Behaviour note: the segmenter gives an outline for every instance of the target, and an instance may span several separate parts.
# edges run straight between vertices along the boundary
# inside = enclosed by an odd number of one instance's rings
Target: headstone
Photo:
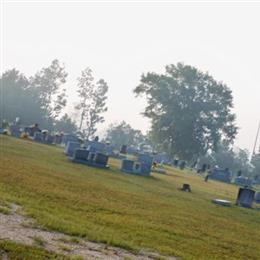
[[[186,162],[185,161],[181,161],[179,165],[179,167],[182,171],[185,167],[186,165]]]
[[[139,153],[141,151],[137,148],[132,146],[128,146],[126,150],[126,153],[129,154],[135,155]]]
[[[56,134],[54,138],[54,143],[57,144],[61,144],[62,140],[62,135]]]
[[[125,172],[131,173],[133,172],[134,162],[133,160],[125,159],[123,159],[122,162],[121,166],[121,170]]]
[[[174,167],[178,167],[179,160],[178,159],[174,159]]]
[[[91,151],[92,152],[102,152],[100,153],[104,152],[106,145],[106,144],[96,141],[88,141],[87,150]]]
[[[240,176],[236,178],[235,179],[235,184],[242,186],[252,186],[252,180],[248,178]]]
[[[240,188],[238,194],[236,204],[237,205],[245,207],[251,208],[254,200],[255,192],[254,190],[246,188]]]
[[[213,179],[225,182],[230,183],[232,178],[232,174],[228,169],[222,170],[224,169],[214,169],[210,176],[211,179]]]
[[[54,136],[49,134],[48,134],[45,139],[45,142],[48,144],[53,144],[54,142]]]
[[[95,164],[102,166],[106,166],[108,164],[108,160],[110,158],[106,155],[102,153],[96,153],[94,159]]]
[[[154,161],[158,163],[171,164],[172,160],[171,159],[166,153],[158,153],[160,154],[156,154],[154,157]]]
[[[89,151],[85,149],[77,148],[74,150],[73,159],[74,160],[85,161],[87,161],[89,153]]]
[[[255,196],[255,201],[256,203],[260,204],[260,192],[257,192]]]
[[[33,140],[39,142],[43,142],[43,134],[40,132],[35,132],[33,138]]]
[[[38,126],[38,124],[34,124],[34,125],[27,127],[25,127],[25,132],[29,134],[29,136],[34,137],[35,133],[37,132],[41,132],[41,131]]]
[[[13,124],[10,126],[10,131],[12,136],[16,137],[20,137],[21,134],[21,130],[19,125]]]
[[[141,174],[146,176],[150,175],[151,171],[151,169],[153,161],[153,157],[148,154],[139,154],[138,156],[138,160],[141,164]]]
[[[65,150],[65,154],[71,157],[73,156],[75,149],[80,148],[80,143],[76,142],[69,141],[66,146]]]
[[[107,143],[104,150],[105,154],[107,154],[109,156],[113,156],[114,154],[114,147],[112,145],[108,144]]]
[[[139,154],[138,157],[138,161],[145,164],[150,165],[152,165],[153,161],[153,157],[151,155],[147,154]]]
[[[191,192],[191,189],[190,184],[183,184],[183,188],[182,186],[181,190],[187,192]]]
[[[68,142],[77,142],[78,144],[78,140],[77,136],[76,136],[72,134],[64,134],[62,137],[62,144],[64,144],[66,146]]]
[[[219,205],[226,206],[230,207],[231,206],[231,202],[227,200],[219,199],[213,199],[212,202]]]
[[[122,145],[120,151],[120,153],[125,154],[127,154],[127,145]]]

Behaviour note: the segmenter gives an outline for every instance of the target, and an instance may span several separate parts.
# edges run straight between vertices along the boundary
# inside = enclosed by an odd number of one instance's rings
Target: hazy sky
[[[225,82],[233,91],[235,111],[237,115],[237,124],[241,128],[236,143],[243,148],[252,149],[260,113],[260,3],[161,3],[136,2],[120,3],[112,2],[108,3],[60,2],[12,2],[2,1],[1,23],[2,71],[15,67],[27,76],[33,75],[39,69],[50,64],[55,57],[64,63],[69,74],[67,85],[71,108],[75,99],[76,79],[80,74],[81,70],[87,67],[91,67],[96,77],[105,79],[109,85],[108,111],[105,115],[106,123],[99,127],[101,132],[109,123],[125,120],[134,127],[146,131],[149,126],[148,120],[139,115],[145,105],[145,99],[135,98],[132,91],[139,81],[142,73],[150,71],[163,72],[165,65],[172,63],[183,62],[197,67],[204,71],[208,71],[215,79]]]

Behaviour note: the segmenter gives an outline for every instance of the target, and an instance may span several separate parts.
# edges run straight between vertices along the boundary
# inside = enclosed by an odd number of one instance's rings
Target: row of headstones
[[[77,142],[69,141],[66,146],[65,153],[70,157],[72,161],[87,164],[91,164],[94,166],[99,166],[103,167],[107,166],[109,155],[105,151],[105,144],[98,142],[93,141],[89,142],[87,146],[83,146]],[[148,154],[139,154],[137,160],[123,159],[121,165],[121,171],[128,173],[136,174],[145,176],[149,176],[151,172],[152,162],[153,164],[153,158]]]
[[[65,149],[65,153],[73,162],[80,163],[93,166],[105,168],[108,168],[108,162],[109,156],[101,151],[90,145],[87,147],[83,146],[78,142],[68,141]]]

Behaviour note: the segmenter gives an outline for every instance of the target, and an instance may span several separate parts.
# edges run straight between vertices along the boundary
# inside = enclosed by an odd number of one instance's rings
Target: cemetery
[[[117,200],[108,207],[113,210],[122,212],[124,203],[134,203],[137,208],[141,207],[140,200],[146,205],[145,209],[155,213],[162,203],[166,203],[166,207],[161,208],[162,216],[168,216],[176,224],[167,226],[168,230],[181,233],[182,227],[189,225],[185,218],[180,218],[180,214],[192,214],[193,225],[201,225],[201,221],[213,215],[215,216],[215,226],[223,225],[221,218],[226,214],[225,207],[233,210],[226,215],[225,238],[230,239],[229,232],[238,232],[235,227],[238,223],[234,222],[234,216],[238,216],[243,214],[240,208],[251,208],[252,218],[258,219],[260,215],[260,198],[257,189],[242,188],[239,190],[237,186],[228,183],[216,181],[212,179],[206,183],[195,173],[181,166],[182,162],[180,160],[178,167],[167,166],[167,175],[153,171],[154,161],[153,155],[142,153],[135,155],[123,154],[126,158],[121,160],[109,156],[107,144],[96,141],[80,142],[75,136],[66,134],[62,135],[51,135],[54,137],[48,139],[49,132],[35,132],[33,138],[29,139],[15,138],[4,135],[0,137],[8,145],[6,151],[7,159],[14,146],[18,150],[31,154],[29,164],[22,170],[16,171],[19,161],[15,165],[2,161],[4,169],[8,174],[19,177],[22,183],[27,183],[22,180],[27,174],[28,170],[35,167],[44,173],[42,176],[31,176],[30,185],[24,187],[21,191],[15,188],[14,183],[10,183],[0,175],[1,182],[14,190],[12,197],[15,201],[24,194],[40,181],[42,184],[38,189],[41,194],[30,198],[30,204],[23,200],[24,207],[33,211],[38,222],[43,223],[50,217],[59,219],[59,213],[52,212],[50,216],[46,215],[41,221],[43,206],[38,204],[37,197],[47,193],[52,199],[44,202],[48,208],[53,208],[48,203],[54,203],[57,192],[65,192],[66,200],[56,202],[60,204],[59,209],[72,226],[76,218],[80,224],[76,231],[83,236],[87,226],[97,225],[83,216],[93,207],[100,206],[101,212],[108,209],[102,201],[106,198],[111,196],[109,192],[115,192],[112,198]],[[174,247],[166,251],[167,254],[189,257],[195,257],[201,254],[201,247],[213,256],[217,248],[212,244],[205,247],[204,243],[196,244],[197,250],[188,250],[195,247],[191,241],[185,240],[183,253],[176,251]],[[52,173],[48,171],[48,176],[45,176],[46,169],[41,170],[41,164],[46,162],[60,179],[56,185],[55,193],[48,184],[52,181]],[[167,243],[167,239],[160,230],[160,225],[167,225],[163,218],[157,216],[156,224],[158,231],[157,235],[161,244]],[[158,241],[151,242],[149,232],[141,235],[146,245],[158,251]],[[213,238],[217,231],[210,228],[206,231],[206,238],[222,245],[221,241],[217,241]],[[252,235],[259,235],[253,223],[245,222]],[[81,200],[78,211],[71,205],[76,205],[72,198],[77,194]],[[8,195],[0,187],[0,194],[3,199]],[[117,240],[129,241],[123,235],[118,235]],[[127,209],[129,214],[135,214],[134,206]],[[69,233],[74,231],[64,224],[63,228]],[[92,236],[104,236],[103,232],[98,234],[95,230]],[[249,238],[245,236],[240,242],[246,244]],[[236,247],[237,256],[243,255],[242,251]],[[55,223],[48,227],[54,230],[58,228]],[[121,229],[119,224],[116,229],[125,234],[125,229]],[[144,176],[153,176],[153,178],[141,178],[137,175]],[[64,152],[70,160],[64,161]],[[88,205],[85,211],[80,205]],[[199,236],[196,231],[192,231],[195,237]],[[137,231],[139,227],[131,226],[131,228]],[[32,158],[41,158],[40,163]],[[33,142],[43,144],[36,147]],[[110,165],[110,170],[102,171]],[[187,197],[197,201],[195,204]],[[90,214],[95,219],[95,212]],[[96,195],[98,191],[99,196],[97,201]],[[100,177],[103,181],[100,187]],[[45,143],[52,143],[51,147]],[[123,184],[126,180],[129,184]],[[140,221],[136,215],[136,221]],[[184,234],[191,232],[187,230]],[[138,245],[134,244],[133,249]],[[136,198],[137,194],[141,198]],[[153,203],[149,203],[152,198]],[[29,207],[33,203],[33,208]],[[240,217],[240,221],[245,221]],[[57,182],[56,177],[53,181]],[[117,224],[111,219],[112,223]]]

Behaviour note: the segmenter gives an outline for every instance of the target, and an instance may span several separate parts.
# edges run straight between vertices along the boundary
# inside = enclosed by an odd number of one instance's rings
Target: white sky
[[[259,75],[260,47],[260,3],[182,3],[112,2],[108,3],[66,2],[13,2],[3,1],[2,6],[1,19],[2,71],[15,67],[27,76],[33,75],[39,69],[50,64],[52,60],[56,58],[65,63],[69,76],[67,85],[71,108],[75,99],[76,79],[80,74],[81,70],[89,66],[97,78],[104,78],[109,84],[108,111],[105,115],[106,123],[99,126],[101,133],[109,123],[124,120],[136,128],[146,131],[149,126],[148,120],[139,115],[145,105],[145,100],[134,97],[132,91],[139,81],[142,73],[150,71],[162,72],[167,64],[181,62],[195,66],[204,71],[208,71],[215,79],[225,82],[233,91],[235,111],[237,115],[237,124],[241,128],[235,145],[252,150],[258,122],[260,118],[260,79]]]

